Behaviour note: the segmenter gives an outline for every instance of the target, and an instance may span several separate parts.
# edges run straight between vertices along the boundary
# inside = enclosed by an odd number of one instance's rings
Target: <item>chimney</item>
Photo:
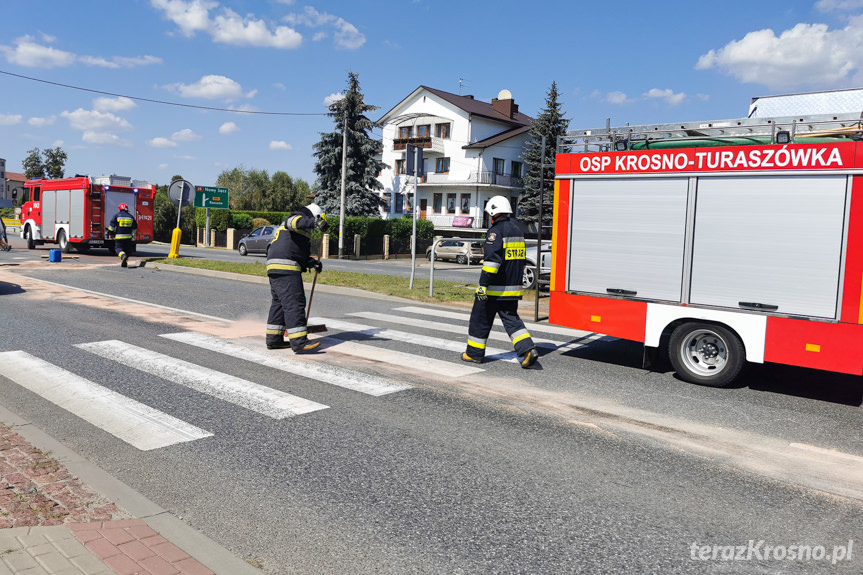
[[[512,119],[518,111],[518,106],[515,104],[511,94],[508,90],[501,90],[497,98],[492,98],[492,106],[494,110]]]

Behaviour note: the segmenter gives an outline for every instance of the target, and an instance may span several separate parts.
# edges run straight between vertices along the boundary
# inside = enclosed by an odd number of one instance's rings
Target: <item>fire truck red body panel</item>
[[[661,339],[682,322],[704,322],[729,328],[744,343],[746,361],[777,363],[859,375],[863,372],[863,160],[863,144],[849,139],[839,142],[741,145],[557,154],[549,322],[639,342],[659,348]]]
[[[126,203],[138,222],[135,241],[139,245],[153,241],[153,222],[155,190],[155,185],[112,176],[97,178],[83,177],[29,180],[24,184],[25,192],[21,215],[22,237],[28,237],[28,245],[39,243],[56,243],[67,252],[74,248],[82,250],[92,247],[113,247],[113,241],[105,236],[105,229],[117,211],[120,203]]]

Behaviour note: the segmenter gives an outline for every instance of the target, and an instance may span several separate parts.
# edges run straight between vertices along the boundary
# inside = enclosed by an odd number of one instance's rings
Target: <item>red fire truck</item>
[[[146,182],[135,181],[127,177],[113,175],[97,177],[79,176],[71,178],[29,180],[25,182],[21,216],[21,233],[30,250],[43,243],[56,243],[62,251],[68,253],[73,249],[84,252],[93,247],[103,247],[114,253],[114,241],[106,235],[106,228],[117,211],[119,204],[126,203],[138,222],[135,244],[153,241],[153,223],[155,186]]]
[[[660,351],[666,352],[676,373],[685,380],[711,386],[726,386],[736,378],[746,362],[769,362],[863,375],[863,150],[861,115],[761,118],[571,131],[562,142],[571,152],[556,155],[556,167],[549,322],[640,342],[645,346],[645,364]]]

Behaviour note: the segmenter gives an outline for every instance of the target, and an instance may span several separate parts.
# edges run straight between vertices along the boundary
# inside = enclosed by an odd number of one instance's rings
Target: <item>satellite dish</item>
[[[191,204],[194,199],[194,196],[192,192],[193,188],[192,184],[185,180],[176,180],[170,184],[168,191],[169,196],[173,203],[178,204],[182,207]]]
[[[497,99],[500,100],[511,100],[513,99],[512,95],[510,91],[506,89],[504,89],[499,92]]]

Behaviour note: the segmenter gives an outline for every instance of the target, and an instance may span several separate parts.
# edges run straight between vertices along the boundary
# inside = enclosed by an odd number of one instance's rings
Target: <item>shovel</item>
[[[310,311],[318,274],[318,270],[315,270],[312,286],[309,297],[309,302],[308,302],[306,319],[307,324],[310,316]],[[326,325],[322,324],[320,325],[307,325],[307,333],[319,333],[327,331]]]

